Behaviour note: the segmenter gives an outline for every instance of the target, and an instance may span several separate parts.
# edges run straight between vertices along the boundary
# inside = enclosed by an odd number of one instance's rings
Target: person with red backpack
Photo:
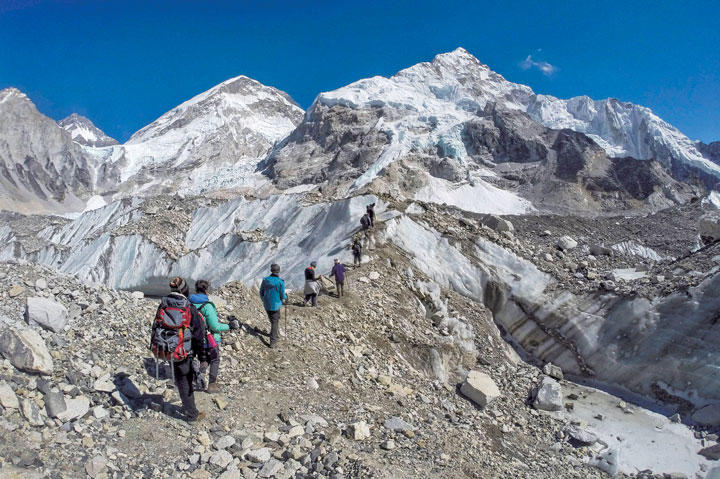
[[[205,348],[206,330],[202,320],[197,310],[188,299],[189,289],[183,278],[175,277],[169,283],[171,291],[168,295],[162,298],[156,314],[152,329],[151,340],[151,349],[157,360],[162,359],[170,362],[174,380],[183,405],[183,412],[189,422],[193,422],[204,417],[204,413],[198,411],[195,403],[193,386],[194,372],[192,365],[194,356],[200,361],[203,368],[207,368],[207,353]]]
[[[234,330],[239,328],[239,323],[236,319],[232,319],[229,324],[220,322],[218,318],[217,308],[210,300],[208,296],[210,285],[208,281],[204,280],[198,280],[195,284],[196,294],[190,295],[189,300],[199,312],[207,330],[207,334],[205,346],[209,360],[209,370],[208,385],[206,391],[211,394],[221,392],[216,381],[219,373],[221,333],[230,330]]]

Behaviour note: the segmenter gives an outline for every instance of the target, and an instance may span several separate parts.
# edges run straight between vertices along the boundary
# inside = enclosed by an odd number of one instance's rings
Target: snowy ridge
[[[68,131],[75,142],[85,146],[110,146],[118,143],[117,141],[108,136],[94,125],[90,120],[80,115],[74,113],[57,123],[58,125]]]
[[[513,83],[491,70],[464,49],[459,48],[451,52],[439,55],[431,62],[420,63],[404,70],[389,78],[378,76],[358,81],[334,91],[321,93],[309,112],[311,116],[316,103],[328,106],[340,105],[355,109],[390,108],[398,112],[391,119],[378,123],[377,128],[387,133],[392,141],[372,167],[354,183],[353,187],[358,188],[372,181],[383,168],[414,150],[434,145],[442,147],[446,155],[462,161],[468,156],[460,137],[462,124],[473,117],[491,101],[506,109],[523,111],[540,124],[553,129],[568,129],[587,134],[612,157],[630,156],[639,159],[656,159],[669,168],[675,160],[720,178],[720,167],[702,156],[692,141],[671,125],[654,115],[650,109],[613,99],[593,100],[585,96],[562,100],[546,95],[537,95],[527,86]]]

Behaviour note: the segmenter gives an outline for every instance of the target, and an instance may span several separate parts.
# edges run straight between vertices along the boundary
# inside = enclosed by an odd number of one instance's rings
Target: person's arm
[[[209,330],[213,333],[221,333],[229,330],[230,326],[227,324],[219,321],[216,308],[211,304],[207,304],[203,309],[203,313],[205,313],[205,317]]]
[[[263,280],[259,291],[260,297],[263,299],[265,299],[266,284],[266,280]]]
[[[207,353],[204,346],[207,333],[204,325],[196,308],[192,305],[190,306],[191,314],[191,330],[192,334],[191,343],[191,347],[197,358],[201,363],[208,362]]]
[[[280,281],[280,297],[286,301],[288,300],[288,297],[285,291],[285,285],[283,280],[281,278]]]

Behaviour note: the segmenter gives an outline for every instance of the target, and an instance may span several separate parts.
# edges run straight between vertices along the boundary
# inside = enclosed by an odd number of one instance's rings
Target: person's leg
[[[304,306],[306,306],[308,302],[311,298],[311,295],[307,294],[305,296],[304,302]]]
[[[312,303],[312,307],[316,307],[317,305],[317,293],[315,293],[311,295]]]
[[[276,311],[268,312],[270,317],[271,325],[271,330],[270,341],[271,347],[278,342],[279,338],[279,330],[280,310]]]
[[[216,382],[218,377],[220,360],[220,348],[218,344],[218,347],[210,349],[209,373],[209,383],[211,384]]]
[[[342,281],[337,281],[336,283],[338,292],[338,296],[341,297],[344,295],[343,289],[344,285],[344,282]]]
[[[183,406],[183,412],[187,415],[188,419],[193,420],[197,418],[199,413],[196,407],[194,396],[193,384],[194,374],[191,359],[186,359],[182,361],[174,363],[174,369],[176,384]]]

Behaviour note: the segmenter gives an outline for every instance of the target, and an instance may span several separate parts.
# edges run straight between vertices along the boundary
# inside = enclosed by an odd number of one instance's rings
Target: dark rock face
[[[319,104],[315,104],[306,115],[304,120],[292,134],[269,157],[264,164],[266,174],[275,181],[280,188],[286,188],[306,183],[317,183],[329,180],[336,181],[350,180],[358,177],[370,167],[376,160],[390,140],[386,133],[373,128],[379,119],[387,116],[388,111],[381,109],[354,109],[340,105],[328,106]]]
[[[720,164],[720,141],[716,141],[708,144],[701,142],[697,142],[696,145],[697,149],[707,158],[717,164]]]

